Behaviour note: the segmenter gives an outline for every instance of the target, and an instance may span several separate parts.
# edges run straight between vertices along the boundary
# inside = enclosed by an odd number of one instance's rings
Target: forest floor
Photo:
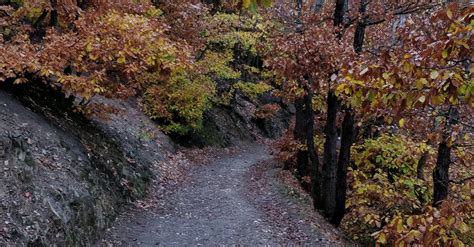
[[[105,246],[151,246],[242,245],[300,245],[323,246],[347,246],[348,244],[332,226],[326,223],[320,215],[313,211],[308,197],[291,177],[276,166],[270,154],[269,148],[264,144],[243,144],[235,148],[219,150],[212,155],[207,154],[208,158],[200,160],[192,157],[194,164],[180,181],[158,192],[152,192],[147,200],[140,202],[120,217],[112,228],[108,230],[100,245]]]

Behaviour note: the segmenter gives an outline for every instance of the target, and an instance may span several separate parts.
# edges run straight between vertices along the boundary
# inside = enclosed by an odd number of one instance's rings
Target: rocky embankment
[[[41,100],[24,97],[20,99],[4,91],[0,91],[0,246],[16,246],[87,245],[96,241],[103,230],[110,226],[124,204],[142,196],[146,193],[148,182],[160,175],[154,167],[175,149],[173,142],[158,130],[154,123],[141,113],[133,102],[125,102],[115,105],[123,110],[119,115],[113,116],[108,120],[88,120],[74,114],[60,113],[41,104]]]

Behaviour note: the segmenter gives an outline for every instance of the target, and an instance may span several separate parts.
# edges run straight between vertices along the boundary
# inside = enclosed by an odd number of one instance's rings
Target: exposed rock
[[[209,145],[225,147],[243,141],[251,141],[257,139],[258,137],[277,138],[288,128],[292,114],[289,110],[289,106],[285,104],[278,98],[273,96],[269,93],[262,94],[256,99],[252,99],[237,91],[230,105],[219,105],[214,107],[205,113],[203,129],[196,133],[193,133],[187,136],[178,138],[179,142],[185,145],[191,145],[204,146]],[[276,104],[281,107],[271,118],[261,119],[255,117],[256,110],[266,104]]]
[[[148,182],[158,174],[150,169],[154,161],[164,160],[167,152],[175,150],[171,140],[157,130],[156,126],[145,116],[135,109],[132,102],[119,104],[124,110],[119,117],[113,115],[109,121],[99,120],[90,121],[66,114],[60,115],[52,114],[46,107],[34,100],[27,103],[33,111],[27,108],[10,94],[0,91],[0,246],[11,245],[18,246],[89,245],[99,238],[100,233],[109,226],[123,205],[127,202],[141,197],[145,194]]]

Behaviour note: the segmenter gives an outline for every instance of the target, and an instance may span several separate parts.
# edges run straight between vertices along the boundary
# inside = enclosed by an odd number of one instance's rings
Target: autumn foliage
[[[277,157],[286,163],[284,168],[293,171],[313,196],[315,208],[356,241],[366,245],[391,246],[460,246],[473,244],[473,148],[474,123],[472,119],[474,102],[473,57],[474,7],[461,1],[370,1],[366,0],[296,1],[243,0],[239,1],[104,1],[100,0],[81,1],[25,0],[0,4],[0,83],[27,85],[33,81],[40,81],[47,87],[54,87],[75,98],[76,110],[87,115],[94,114],[105,115],[102,98],[119,100],[137,96],[144,112],[157,122],[165,132],[184,135],[201,127],[204,113],[214,105],[229,105],[237,93],[251,100],[270,91],[296,109],[294,126],[276,144]],[[254,118],[260,121],[269,118],[280,109],[278,104],[267,104],[256,110]],[[217,88],[218,82],[227,86]]]
[[[299,177],[312,177],[314,205],[333,223],[342,227],[349,235],[365,244],[390,245],[449,245],[458,246],[471,242],[469,229],[472,224],[472,208],[466,205],[472,204],[472,137],[472,52],[473,8],[463,4],[437,2],[409,1],[390,3],[382,1],[317,1],[319,5],[300,1],[292,5],[278,2],[278,7],[287,11],[276,11],[274,15],[279,23],[271,36],[274,43],[266,61],[269,66],[286,79],[284,94],[295,102],[297,109],[294,136],[298,144],[277,146],[281,151],[280,159],[290,163]],[[305,116],[308,104],[301,101],[307,94],[311,96],[313,116]],[[458,213],[446,209],[450,207],[459,207]],[[300,138],[309,131],[314,131],[310,137]],[[298,107],[301,107],[302,117],[298,118]],[[422,174],[434,174],[429,180]],[[345,215],[341,222],[338,216],[341,212]],[[344,209],[340,211],[333,210],[341,205]],[[433,224],[423,229],[423,224]],[[313,159],[305,153],[313,153]],[[409,223],[403,219],[411,217]]]

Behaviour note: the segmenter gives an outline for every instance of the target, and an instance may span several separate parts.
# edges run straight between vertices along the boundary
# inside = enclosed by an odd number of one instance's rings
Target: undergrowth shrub
[[[273,88],[269,85],[264,83],[252,83],[239,81],[233,85],[233,88],[236,89],[240,90],[245,95],[252,99],[256,99],[258,95],[269,91]]]
[[[211,100],[215,93],[215,84],[210,78],[205,75],[199,74],[190,74],[184,70],[171,76],[168,80],[161,82],[157,80],[152,80],[151,86],[148,86],[143,96],[142,104],[145,112],[153,119],[157,120],[162,126],[162,130],[167,133],[174,133],[183,135],[194,129],[200,129],[202,124],[203,113],[211,107]]]
[[[370,234],[379,229],[389,221],[399,212],[406,214],[412,214],[421,211],[424,202],[429,201],[430,194],[427,186],[423,180],[417,179],[416,170],[419,157],[429,147],[417,143],[403,136],[385,135],[385,134],[376,139],[370,139],[359,145],[355,145],[352,150],[353,165],[349,169],[348,176],[349,190],[346,205],[348,212],[343,223],[343,228],[355,239],[364,242],[374,242]]]
[[[424,143],[418,143],[403,135],[390,135],[385,134],[375,139],[369,139],[359,145],[355,145],[352,150],[352,165],[349,169],[348,175],[349,189],[346,203],[347,213],[343,221],[342,228],[351,236],[363,244],[378,245],[385,245],[391,242],[397,246],[419,245],[428,246],[463,246],[463,242],[471,243],[467,236],[471,233],[469,225],[472,221],[473,217],[472,197],[469,183],[460,187],[456,185],[451,186],[453,197],[438,209],[430,206],[431,200],[432,181],[417,179],[417,164],[422,154],[427,151],[432,157],[435,153],[434,149]],[[433,159],[425,169],[431,173],[433,167]],[[458,201],[456,197],[462,197]]]

